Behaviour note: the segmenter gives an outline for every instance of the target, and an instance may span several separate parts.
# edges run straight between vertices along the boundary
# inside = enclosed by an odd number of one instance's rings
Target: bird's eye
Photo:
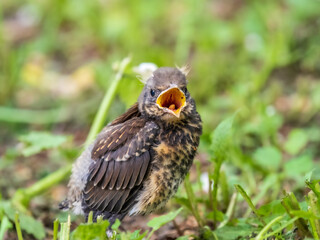
[[[152,88],[150,91],[151,96],[154,97],[155,96],[155,92]]]

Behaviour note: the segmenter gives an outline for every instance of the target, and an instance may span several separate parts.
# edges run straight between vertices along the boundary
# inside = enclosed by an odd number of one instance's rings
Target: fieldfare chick
[[[163,67],[156,70],[146,83],[137,103],[103,129],[97,137],[94,143],[85,150],[74,164],[69,185],[69,191],[67,199],[59,206],[65,209],[71,209],[77,214],[84,214],[87,218],[90,211],[94,212],[94,220],[100,215],[112,224],[117,219],[122,220],[126,215],[147,214],[163,206],[175,193],[191,167],[199,143],[199,139],[202,132],[202,125],[200,117],[196,110],[196,106],[187,89],[186,75],[176,68]]]

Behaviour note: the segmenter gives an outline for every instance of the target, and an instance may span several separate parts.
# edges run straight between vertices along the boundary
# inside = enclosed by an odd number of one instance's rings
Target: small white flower
[[[151,77],[154,71],[158,68],[156,64],[152,63],[141,63],[139,66],[133,67],[133,71],[137,73],[140,81],[145,84],[148,79],[149,78]]]

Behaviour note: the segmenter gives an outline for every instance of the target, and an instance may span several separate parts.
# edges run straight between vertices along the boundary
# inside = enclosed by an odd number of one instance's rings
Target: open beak
[[[177,87],[172,87],[170,88],[165,90],[161,92],[156,101],[156,103],[158,107],[172,114],[178,118],[180,117],[181,110],[185,107],[186,103],[186,98],[184,92]]]

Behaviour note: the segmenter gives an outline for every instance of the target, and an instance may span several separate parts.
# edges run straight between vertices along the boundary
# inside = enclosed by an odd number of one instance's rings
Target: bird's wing
[[[120,213],[128,211],[133,204],[140,188],[143,180],[146,176],[148,172],[148,168],[151,161],[150,148],[159,130],[158,125],[151,121],[147,121],[140,117],[135,116],[127,120],[117,124],[111,124],[102,131],[98,137],[92,151],[92,158],[94,162],[91,167],[90,171],[84,191],[84,200],[88,207],[92,210],[116,213]]]

